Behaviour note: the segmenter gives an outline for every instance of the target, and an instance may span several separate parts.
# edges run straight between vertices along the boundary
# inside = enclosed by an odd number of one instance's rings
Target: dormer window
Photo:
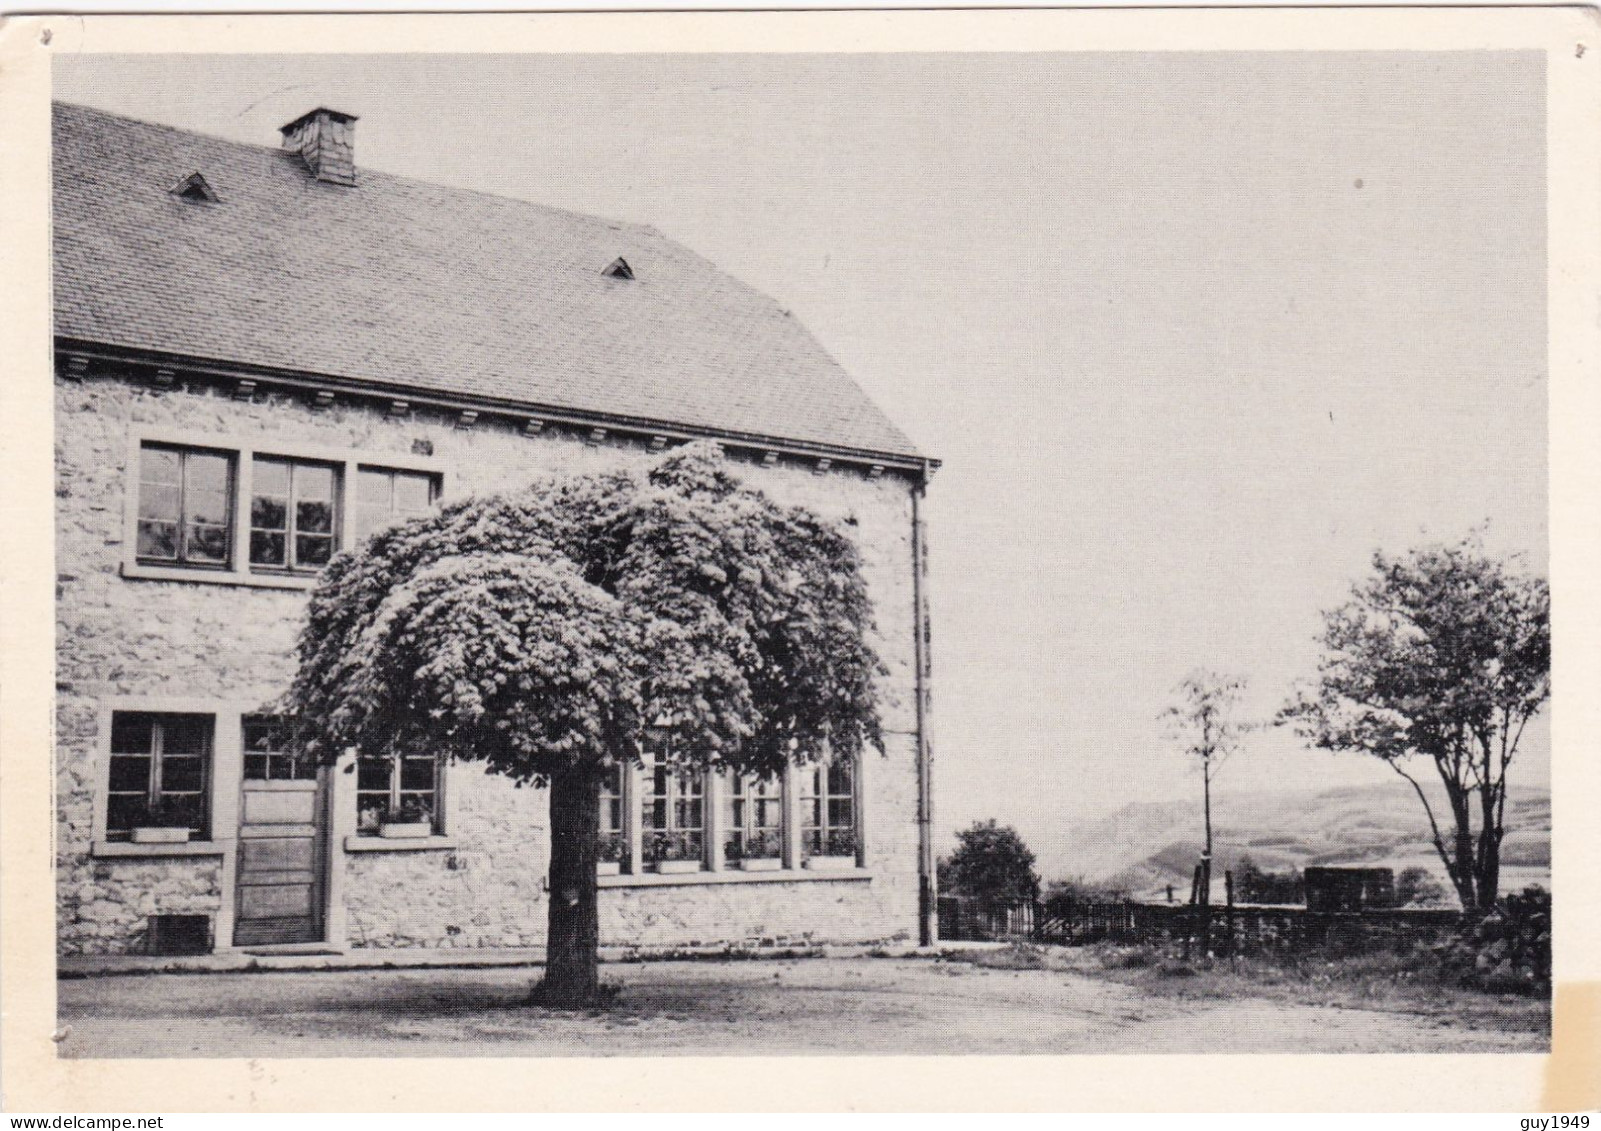
[[[632,281],[635,277],[633,270],[624,258],[619,257],[614,260],[603,270],[602,274],[608,277]]]
[[[217,194],[199,172],[194,172],[181,180],[169,190],[171,194],[192,202],[216,202],[218,198]]]

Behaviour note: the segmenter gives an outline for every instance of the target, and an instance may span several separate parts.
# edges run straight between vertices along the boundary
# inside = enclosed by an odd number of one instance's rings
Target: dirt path
[[[521,1005],[538,970],[508,969],[173,975],[93,978],[60,982],[61,1055],[70,1057],[535,1056],[547,1055],[1022,1054],[1165,1052],[1444,1052],[1537,1051],[1529,1036],[1468,1029],[1408,1014],[1243,999],[1220,1002],[1182,1002],[1084,974],[1049,970],[992,970],[961,963],[856,958],[725,962],[667,962],[603,966],[603,980],[620,987],[618,1004],[597,1014],[554,1014]]]

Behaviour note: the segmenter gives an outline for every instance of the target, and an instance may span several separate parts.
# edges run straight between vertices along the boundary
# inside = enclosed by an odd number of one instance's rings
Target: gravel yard
[[[89,977],[59,982],[60,1055],[68,1057],[206,1057],[939,1054],[1462,1052],[1545,1051],[1547,1004],[1515,1001],[1486,1016],[1416,1007],[1312,1003],[1273,996],[1179,996],[1062,963],[1036,969],[1008,969],[962,959],[852,957],[620,963],[602,966],[602,980],[618,989],[613,1006],[587,1013],[552,1012],[523,1005],[538,969],[517,968],[276,972]]]

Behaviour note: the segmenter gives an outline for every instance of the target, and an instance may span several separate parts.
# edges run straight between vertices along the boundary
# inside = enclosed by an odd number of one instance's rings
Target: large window
[[[724,847],[724,859],[730,862],[780,859],[783,854],[783,800],[782,781],[776,778],[732,777],[727,783]]]
[[[359,758],[357,771],[358,834],[368,836],[379,835],[383,825],[427,823],[435,834],[442,832],[439,798],[440,762],[436,756],[429,754],[394,754]]]
[[[143,563],[225,569],[230,560],[233,462],[228,454],[206,450],[147,444],[141,447],[137,532],[137,558]]]
[[[128,840],[136,827],[186,828],[192,839],[207,840],[209,833],[209,791],[211,771],[213,719],[210,715],[115,712],[112,718],[106,824],[107,840]]]
[[[386,525],[427,512],[437,497],[438,482],[436,477],[425,473],[364,466],[359,471],[357,487],[357,521],[355,533],[358,542]]]
[[[804,856],[853,857],[857,852],[857,833],[854,760],[841,759],[829,764],[803,768],[801,775],[801,847]]]
[[[337,518],[338,472],[331,464],[257,455],[252,462],[250,525],[250,561],[253,568],[315,573],[330,562],[337,547]]]
[[[649,755],[646,760],[643,776],[641,823],[643,863],[647,870],[681,870],[704,862],[705,853],[704,830],[704,776],[699,773],[677,771],[658,755]]]

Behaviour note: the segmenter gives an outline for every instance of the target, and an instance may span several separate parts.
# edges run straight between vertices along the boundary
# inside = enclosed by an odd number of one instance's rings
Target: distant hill
[[[1403,868],[1422,865],[1445,883],[1445,873],[1430,840],[1427,820],[1415,795],[1403,787],[1363,786],[1311,792],[1259,792],[1214,798],[1215,877],[1247,854],[1261,869],[1278,870],[1328,864],[1362,864]],[[1067,845],[1068,877],[1116,887],[1141,898],[1160,894],[1172,883],[1179,899],[1187,897],[1191,875],[1202,846],[1199,805],[1193,802],[1155,802],[1130,804],[1106,818],[1073,829]],[[1508,795],[1502,890],[1515,890],[1534,882],[1550,887],[1550,797],[1544,787],[1514,787]]]

